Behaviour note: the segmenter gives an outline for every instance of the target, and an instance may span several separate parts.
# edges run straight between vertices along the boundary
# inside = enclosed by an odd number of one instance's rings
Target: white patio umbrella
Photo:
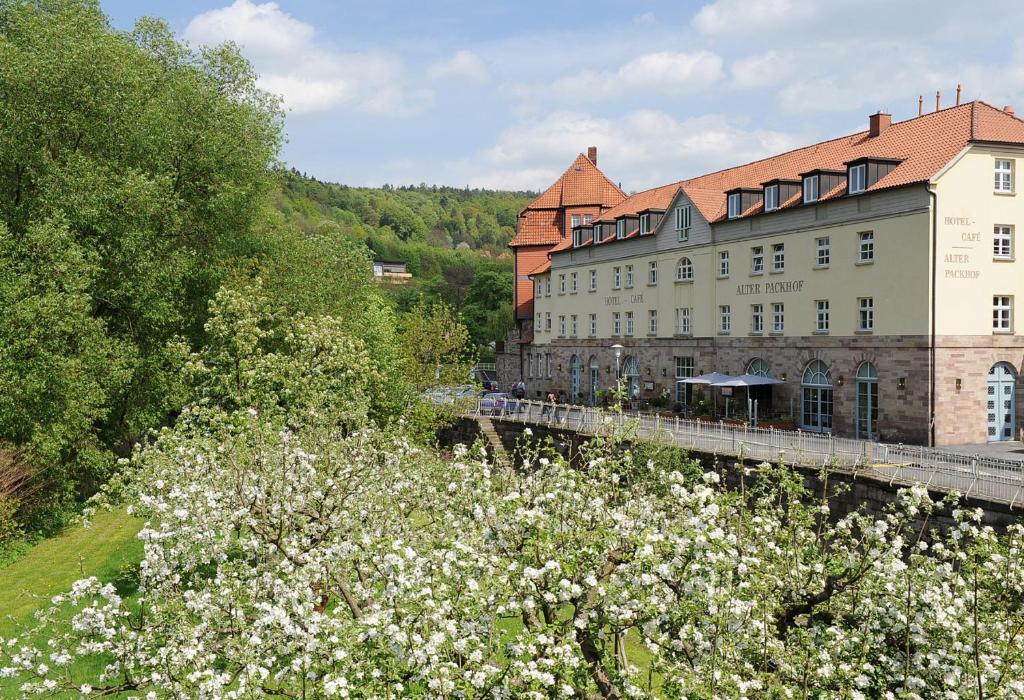
[[[747,399],[749,405],[750,397],[750,387],[755,386],[759,386],[781,384],[785,382],[776,378],[757,375],[749,374],[749,373],[718,382],[712,383],[712,386],[721,387],[746,387]]]
[[[712,386],[729,387],[745,387],[769,385],[782,384],[783,381],[776,378],[750,374],[745,374],[735,377],[727,377],[720,381],[709,382]]]
[[[698,376],[681,379],[677,379],[677,383],[692,384],[697,384],[716,385],[720,382],[730,381],[737,378],[717,372],[710,372]]]

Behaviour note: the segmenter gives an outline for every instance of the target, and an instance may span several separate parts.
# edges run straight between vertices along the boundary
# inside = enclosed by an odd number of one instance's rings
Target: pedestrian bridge
[[[961,494],[976,500],[1016,508],[1024,505],[1024,462],[909,445],[890,444],[836,437],[829,434],[750,427],[745,425],[666,417],[657,414],[602,410],[598,408],[523,400],[511,400],[499,406],[477,403],[472,416],[596,435],[622,431],[643,439],[662,442],[687,450],[716,456],[756,461],[781,461],[794,466],[812,468],[831,467],[851,475],[884,482],[893,487],[921,483],[936,492]]]

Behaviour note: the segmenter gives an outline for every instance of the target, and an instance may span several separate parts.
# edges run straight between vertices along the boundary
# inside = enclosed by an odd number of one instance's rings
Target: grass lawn
[[[10,634],[17,626],[31,621],[32,613],[49,601],[52,596],[67,590],[76,579],[94,575],[105,581],[113,580],[124,565],[139,562],[142,556],[142,544],[135,538],[143,523],[119,510],[99,513],[89,527],[74,526],[57,536],[43,541],[33,547],[22,557],[7,567],[0,569],[0,636]]]
[[[95,576],[104,581],[115,581],[124,566],[138,564],[142,556],[142,545],[136,536],[143,522],[129,516],[122,510],[97,514],[90,527],[74,526],[55,537],[40,542],[14,563],[0,570],[0,637],[16,634],[21,626],[31,624],[33,613],[50,602],[52,596],[68,590],[74,581],[84,577]],[[70,670],[73,677],[94,680],[103,667],[102,659],[91,659],[74,664]],[[0,679],[0,698],[18,697],[20,681]],[[78,697],[76,693],[66,697]]]

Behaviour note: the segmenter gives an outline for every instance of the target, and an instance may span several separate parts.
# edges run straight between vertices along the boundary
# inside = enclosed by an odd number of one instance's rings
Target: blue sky
[[[588,145],[598,145],[600,168],[632,192],[866,128],[868,114],[883,108],[897,120],[916,116],[918,95],[924,94],[926,110],[934,109],[936,89],[943,92],[943,106],[952,105],[956,83],[963,83],[963,98],[1024,107],[1024,2],[935,0],[708,0],[653,2],[614,0],[535,1],[331,2],[324,0],[180,0],[174,3],[100,0],[117,27],[128,29],[140,15],[162,16],[179,36],[195,45],[235,40],[258,69],[264,89],[282,95],[288,111],[283,161],[320,178],[355,185],[428,183],[539,190],[547,185]]]

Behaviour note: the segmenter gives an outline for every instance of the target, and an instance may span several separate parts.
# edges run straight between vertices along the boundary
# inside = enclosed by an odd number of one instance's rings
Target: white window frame
[[[613,330],[612,336],[621,336],[621,312],[612,312]]]
[[[657,309],[650,309],[648,316],[649,322],[648,333],[651,335],[656,335],[658,331],[658,326]]]
[[[590,275],[589,290],[592,291],[597,291],[597,269],[592,269],[589,271]]]
[[[534,279],[534,296],[538,297],[542,296],[543,290],[543,283],[541,279]]]
[[[779,186],[776,184],[764,187],[764,211],[769,212],[776,211],[779,207]]]
[[[572,314],[570,317],[570,337],[576,338],[578,334],[578,318],[577,314]]]
[[[729,251],[719,251],[719,262],[718,279],[724,279],[729,277],[730,267],[730,260]]]
[[[650,213],[645,213],[640,215],[639,220],[639,235],[646,235],[650,233]]]
[[[579,248],[582,242],[583,233],[581,229],[575,228],[573,230],[573,248]]]
[[[758,335],[763,334],[764,328],[764,323],[763,304],[751,304],[751,333]]]
[[[616,265],[613,269],[613,289],[621,289],[621,267]]]
[[[625,238],[626,234],[626,229],[627,219],[620,219],[616,221],[616,238],[621,240]]]
[[[1014,260],[1014,226],[1010,225],[996,224],[993,230],[993,259],[998,260]]]
[[[691,309],[688,307],[682,307],[677,309],[677,333],[681,336],[691,336]]]
[[[559,318],[559,337],[566,337],[566,319],[565,315],[559,315],[558,320]]]
[[[828,333],[830,329],[830,305],[829,300],[815,300],[816,310],[816,333]]]
[[[728,195],[728,209],[727,218],[731,219],[739,217],[742,213],[742,193],[734,193]]]
[[[726,334],[731,333],[731,305],[719,305],[719,334]]]
[[[694,269],[692,261],[689,257],[685,256],[677,262],[676,271],[676,282],[692,282],[694,278]],[[684,265],[684,260],[686,264]]]
[[[539,333],[543,331],[543,316],[542,312],[536,312],[535,331]]]
[[[590,331],[589,335],[594,338],[597,334],[597,313],[589,313],[589,327]]]
[[[649,261],[648,278],[648,285],[657,285],[658,281],[658,265],[657,261]]]
[[[633,337],[635,329],[634,318],[634,311],[625,311],[625,335],[628,337]]]
[[[575,272],[570,273],[570,293],[575,295],[578,291],[578,273],[574,271]]]
[[[625,288],[633,288],[634,284],[634,266],[631,264],[627,264],[625,267]]]
[[[571,217],[571,227],[574,228],[578,227],[580,224],[580,215],[574,213]]]
[[[551,332],[552,328],[552,323],[551,312],[545,312],[545,332]]]
[[[848,194],[852,195],[864,192],[866,188],[866,176],[867,163],[861,163],[850,167],[848,171]]]
[[[764,246],[755,246],[751,248],[751,275],[760,275],[764,273]]]
[[[546,277],[545,294],[546,297],[550,297],[552,292],[552,282],[550,274]]]
[[[831,256],[830,236],[816,237],[816,249],[815,268],[829,268]]]
[[[873,230],[858,232],[858,255],[857,264],[861,265],[872,264],[875,259],[875,239]]]
[[[588,225],[592,223],[593,218],[593,214],[584,214],[583,217],[583,221],[584,225]]]
[[[773,264],[772,268],[772,272],[777,273],[785,272],[785,243],[777,243],[772,245]]]
[[[689,235],[692,224],[692,211],[690,205],[681,205],[676,207],[675,212],[675,229],[677,232],[677,241],[684,242],[688,240]]]
[[[564,295],[566,292],[566,279],[564,273],[559,273],[559,294]]]
[[[874,331],[874,306],[872,297],[858,298],[857,332],[868,333]]]
[[[804,177],[802,186],[803,198],[803,203],[812,203],[818,201],[820,194],[820,182],[818,174]]]
[[[1009,334],[1013,333],[1013,295],[993,295],[993,333],[1000,334]]]
[[[784,303],[777,302],[772,304],[772,333],[780,334],[785,332],[785,310]]]
[[[1011,159],[996,158],[994,164],[994,191],[998,193],[1013,193],[1014,189],[1014,172],[1015,161]]]

